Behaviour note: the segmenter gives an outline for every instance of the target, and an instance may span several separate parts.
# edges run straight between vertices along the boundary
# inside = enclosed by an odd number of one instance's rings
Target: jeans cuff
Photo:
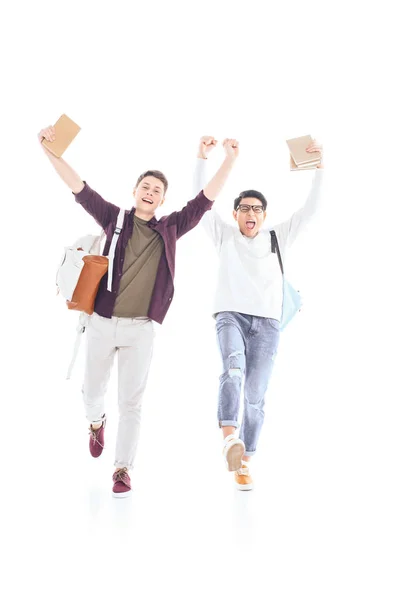
[[[106,417],[106,415],[104,414],[98,419],[88,419],[91,424],[95,424],[104,422]]]
[[[128,464],[125,462],[120,462],[116,461],[114,464],[115,467],[119,469],[125,468],[129,470],[130,470],[134,467],[133,466],[132,464]]]
[[[244,453],[244,456],[249,456],[249,457],[254,455],[257,452],[255,451],[247,451],[247,449]]]
[[[230,420],[232,421],[224,420],[220,420],[219,422],[219,426],[220,428],[226,426],[238,427],[238,421],[236,421]]]

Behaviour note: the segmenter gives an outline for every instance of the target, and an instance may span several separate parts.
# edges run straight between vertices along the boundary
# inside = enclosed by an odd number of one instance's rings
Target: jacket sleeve
[[[177,240],[196,226],[200,221],[205,213],[210,210],[214,203],[207,198],[201,190],[194,199],[189,201],[181,210],[172,213],[166,217],[167,222],[167,226],[175,225],[177,230]]]
[[[81,192],[74,194],[76,202],[82,205],[85,210],[93,217],[100,226],[104,229],[114,220],[120,209],[115,205],[105,200],[84,181],[85,185]]]

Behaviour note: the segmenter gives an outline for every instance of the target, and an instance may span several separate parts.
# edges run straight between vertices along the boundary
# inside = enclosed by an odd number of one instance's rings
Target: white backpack
[[[89,254],[96,255],[100,255],[106,233],[103,230],[100,235],[87,235],[78,239],[73,245],[64,248],[64,253],[56,274],[56,284],[59,292],[66,300],[70,301],[80,276],[82,269],[84,265],[83,258]],[[109,263],[108,268],[107,291],[111,291],[112,287],[113,267],[115,250],[122,228],[125,214],[125,210],[121,208],[119,212],[116,225],[108,254]],[[81,336],[85,331],[89,316],[81,311],[77,328],[77,335],[72,358],[67,375],[67,379],[69,379],[78,353],[81,340]]]

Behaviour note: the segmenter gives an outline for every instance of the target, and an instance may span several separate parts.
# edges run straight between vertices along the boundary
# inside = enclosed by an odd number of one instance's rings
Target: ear
[[[236,221],[237,221],[237,211],[233,210],[233,216]]]
[[[160,206],[162,206],[164,203],[166,199],[166,198],[164,195],[159,205]]]
[[[266,209],[263,213],[263,222],[264,222],[267,216],[267,213]]]

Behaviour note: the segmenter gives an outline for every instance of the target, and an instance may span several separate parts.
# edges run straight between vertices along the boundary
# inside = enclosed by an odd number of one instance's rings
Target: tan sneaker
[[[247,461],[242,460],[242,467],[235,472],[235,481],[237,489],[244,491],[248,491],[253,489],[253,481],[250,475],[249,470],[249,466]]]
[[[241,466],[242,460],[245,450],[245,446],[243,441],[235,437],[235,435],[231,434],[224,439],[223,455],[225,459],[227,467],[229,471],[237,471]]]

